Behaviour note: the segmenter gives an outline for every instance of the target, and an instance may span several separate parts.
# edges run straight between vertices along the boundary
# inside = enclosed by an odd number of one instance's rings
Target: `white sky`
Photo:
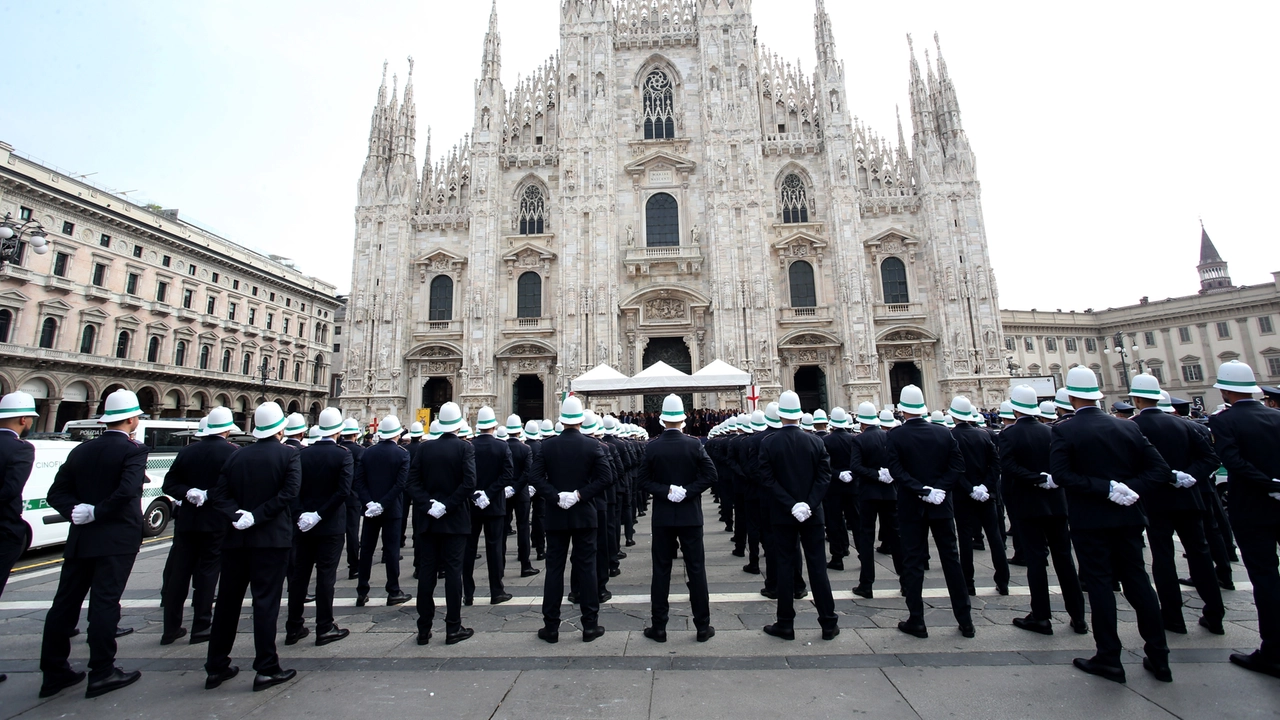
[[[1280,18],[1278,3],[995,2],[965,3],[931,0],[895,3],[828,0],[853,108],[874,130],[893,138],[895,103],[909,123],[907,32],[913,32],[921,61],[938,30],[978,162],[988,236],[1004,307],[1085,310],[1195,292],[1201,216],[1238,285],[1266,283],[1280,266],[1280,242],[1265,209],[1280,191],[1275,123],[1273,30]],[[419,166],[429,124],[437,157],[471,129],[473,94],[489,12],[488,0],[431,0],[166,2],[135,0],[0,0],[6,59],[0,74],[0,138],[27,154],[143,200],[181,209],[184,217],[251,247],[295,258],[305,271],[348,288],[355,194],[383,60],[404,80],[407,55],[415,57]],[[499,0],[504,81],[510,86],[558,49],[559,0]],[[813,3],[800,0],[754,0],[759,41],[813,72]]]

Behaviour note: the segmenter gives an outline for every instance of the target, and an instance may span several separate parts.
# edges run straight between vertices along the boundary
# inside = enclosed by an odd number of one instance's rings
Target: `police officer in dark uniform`
[[[532,566],[531,527],[531,498],[527,491],[526,477],[527,471],[531,464],[532,447],[521,439],[525,432],[536,432],[537,424],[531,420],[528,428],[521,427],[521,418],[514,414],[508,417],[507,426],[508,437],[507,444],[512,456],[513,468],[513,477],[511,488],[515,493],[508,498],[510,512],[514,515],[517,540],[517,559],[520,564],[522,579],[539,574],[540,570]]]
[[[1231,563],[1240,561],[1234,547],[1233,535],[1217,490],[1218,475],[1216,470],[1212,476],[1200,479],[1195,488],[1200,494],[1203,507],[1201,518],[1219,586],[1224,590],[1235,590]],[[1190,417],[1191,401],[1174,397],[1170,399],[1176,416],[1212,448],[1214,444],[1213,434],[1206,423],[1198,422]],[[1188,577],[1179,579],[1179,583],[1185,586],[1194,586],[1194,582]]]
[[[614,459],[615,478],[611,491],[606,493],[607,503],[607,544],[608,573],[609,577],[616,577],[621,574],[620,561],[627,556],[620,547],[622,506],[625,498],[632,494],[632,489],[629,481],[630,461],[625,443],[617,437],[619,422],[610,415],[599,421],[603,440]]]
[[[34,398],[25,392],[17,391],[0,398],[0,598],[3,593],[10,572],[23,550],[27,528],[21,517],[23,510],[23,491],[34,464],[34,447],[21,437],[31,431],[38,416]],[[0,672],[0,683],[8,678]]]
[[[221,562],[222,543],[230,527],[226,517],[208,502],[209,493],[216,486],[225,462],[239,448],[225,439],[236,426],[229,408],[217,407],[209,413],[201,440],[181,449],[164,479],[163,490],[166,495],[183,501],[174,514],[174,539],[166,563],[166,582],[164,588],[164,626],[160,643],[167,646],[188,633],[182,626],[183,610],[189,586],[193,586],[191,644],[209,641],[211,631],[213,605]]]
[[[57,473],[47,496],[48,505],[71,522],[58,587],[45,622],[40,662],[43,679],[40,697],[49,697],[83,680],[85,673],[72,671],[69,661],[70,643],[86,595],[93,593],[89,609],[88,641],[90,648],[88,698],[96,697],[137,682],[140,671],[125,672],[115,665],[117,627],[120,619],[120,599],[141,544],[143,522],[141,504],[148,450],[131,439],[142,413],[136,394],[122,389],[108,395],[101,420],[108,429],[99,437],[73,449]]]
[[[998,594],[1008,595],[1009,571],[1002,530],[998,516],[995,499],[999,491],[1000,471],[998,454],[994,443],[986,432],[976,426],[977,416],[968,397],[958,396],[952,402],[948,412],[958,425],[951,432],[959,447],[965,462],[966,471],[960,478],[954,494],[960,561],[969,595],[976,595],[973,558],[975,537],[979,540],[985,531],[995,573],[993,577]]]
[[[843,559],[850,554],[850,533],[857,534],[858,526],[855,489],[851,482],[843,482],[840,476],[848,471],[852,451],[853,435],[848,432],[847,414],[841,407],[833,408],[830,418],[815,414],[815,427],[824,428],[814,434],[822,440],[829,455],[833,474],[823,504],[831,556],[827,569],[844,571]]]
[[[209,502],[231,522],[232,528],[224,541],[220,582],[206,664],[206,689],[214,689],[238,674],[238,668],[230,663],[246,589],[251,589],[255,651],[255,692],[292,680],[297,671],[281,669],[275,643],[284,581],[294,532],[291,510],[301,484],[300,451],[281,443],[286,419],[278,404],[266,401],[255,410],[253,435],[258,441],[235,452],[225,463],[218,483],[209,496]]]
[[[364,508],[354,490],[354,480],[353,487],[346,504],[345,544],[348,573],[348,579],[357,579],[359,575],[360,528]],[[353,459],[353,476],[360,466],[362,457],[366,448],[356,441],[360,433],[359,422],[354,419],[346,419],[338,444],[350,452]]]
[[[301,484],[296,504],[297,511],[293,575],[290,579],[285,645],[293,645],[309,634],[303,616],[313,567],[316,573],[316,646],[323,646],[347,637],[350,631],[334,625],[333,602],[337,568],[341,558],[346,522],[346,500],[351,492],[354,461],[350,453],[335,443],[343,424],[341,410],[330,407],[322,411],[317,425],[322,438],[301,451]]]
[[[477,485],[471,505],[472,522],[467,546],[463,555],[463,605],[472,605],[475,591],[474,568],[481,531],[485,534],[486,560],[489,582],[490,604],[497,605],[512,599],[512,595],[506,593],[503,582],[506,548],[506,491],[514,481],[514,466],[510,450],[505,442],[498,440],[494,434],[498,423],[493,410],[485,405],[478,413],[476,428],[478,433],[471,443],[474,449]]]
[[[859,521],[854,540],[860,563],[859,583],[853,590],[854,594],[867,599],[873,598],[873,584],[875,580],[875,556],[876,522],[878,518],[897,577],[902,578],[902,557],[899,539],[897,504],[897,494],[888,470],[887,432],[882,426],[882,419],[871,402],[862,402],[857,411],[857,420],[863,430],[851,439],[849,472],[857,504]]]
[[[706,573],[701,494],[711,488],[716,479],[714,464],[698,440],[684,435],[681,428],[686,418],[681,397],[670,394],[664,401],[662,416],[665,431],[646,446],[639,477],[646,491],[653,496],[652,530],[653,536],[652,552],[653,570],[651,589],[652,625],[642,631],[645,637],[658,642],[666,642],[666,626],[669,619],[669,596],[672,565],[677,541],[684,558],[694,622],[699,642],[706,642],[716,633],[710,622],[709,592]]]
[[[367,604],[374,553],[381,535],[383,557],[386,569],[387,607],[406,603],[412,596],[403,592],[399,583],[400,569],[400,529],[403,518],[402,492],[408,475],[410,460],[409,453],[396,443],[403,430],[396,416],[387,416],[380,422],[378,432],[379,442],[366,450],[355,470],[355,491],[364,507],[364,517],[361,535],[359,575],[356,606],[361,607]]]
[[[1169,682],[1172,678],[1158,599],[1146,573],[1142,538],[1147,519],[1138,499],[1159,485],[1173,483],[1172,471],[1134,423],[1107,416],[1095,403],[1104,396],[1099,390],[1096,375],[1087,367],[1079,366],[1069,371],[1066,384],[1076,413],[1073,418],[1052,428],[1050,472],[1055,484],[1066,488],[1072,539],[1080,565],[1080,575],[1089,597],[1097,652],[1092,659],[1077,658],[1072,663],[1081,670],[1119,683],[1125,680],[1117,622],[1113,580],[1121,580],[1126,597],[1137,615],[1138,629],[1146,644],[1143,666],[1159,680]]]

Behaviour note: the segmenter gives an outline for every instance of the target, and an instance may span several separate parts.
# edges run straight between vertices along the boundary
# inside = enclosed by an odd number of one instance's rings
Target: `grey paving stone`
[[[698,718],[702,720],[740,720],[744,718],[786,717],[790,720],[839,718],[861,715],[877,718],[918,718],[916,714],[878,669],[843,669],[839,670],[793,670],[780,679],[776,673],[765,670],[731,672],[711,671],[698,673],[658,672],[654,680],[652,716],[656,720],[671,718]]]
[[[650,717],[650,700],[654,673],[645,671],[605,670],[573,673],[540,671],[522,672],[492,716],[494,720],[541,718],[553,719],[604,718],[611,720],[642,720]]]
[[[489,671],[485,672],[419,673],[374,671],[370,672],[331,672],[309,675],[296,682],[282,686],[283,692],[271,703],[260,706],[250,717],[263,719],[313,717],[319,718],[368,717],[379,713],[379,709],[393,710],[404,716],[485,720],[491,717],[520,674],[516,672]]]

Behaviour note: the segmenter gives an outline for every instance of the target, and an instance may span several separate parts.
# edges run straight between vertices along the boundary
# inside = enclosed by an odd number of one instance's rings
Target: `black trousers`
[[[1217,511],[1213,508],[1217,497],[1216,493],[1207,493],[1201,496],[1205,501],[1205,508],[1201,513],[1202,523],[1211,556],[1219,582],[1228,585],[1233,584],[1233,575],[1228,545],[1227,534],[1219,524]]]
[[[305,600],[313,569],[316,575],[316,630],[319,635],[334,629],[333,604],[338,565],[341,559],[345,535],[317,535],[307,532],[298,534],[295,538],[293,575],[290,580],[286,632],[295,633],[305,626],[304,618]]]
[[[252,596],[252,615],[255,649],[254,670],[265,675],[281,672],[276,644],[279,614],[290,548],[237,548],[223,550],[220,584],[205,669],[210,674],[224,671],[230,664],[230,655],[235,643],[245,592],[249,590]]]
[[[801,552],[808,571],[809,580],[820,625],[825,629],[836,627],[838,620],[835,611],[832,591],[827,573],[824,526],[812,519],[803,523],[782,525],[774,524],[771,529],[776,550],[777,584],[777,625],[789,629],[794,627],[795,610],[793,593],[799,587],[794,580],[800,578]]]
[[[1097,651],[1095,660],[1119,668],[1122,648],[1117,629],[1117,608],[1113,584],[1117,579],[1122,583],[1124,594],[1137,616],[1138,629],[1145,642],[1145,654],[1160,662],[1166,660],[1169,652],[1165,636],[1158,599],[1147,575],[1143,553],[1143,528],[1139,526],[1116,528],[1071,530],[1072,541],[1080,564],[1080,577],[1088,594]]]
[[[855,541],[861,567],[858,584],[870,587],[875,582],[875,565],[876,522],[879,518],[881,535],[889,548],[895,572],[901,581],[902,573],[902,556],[897,513],[897,501],[892,499],[858,499],[858,524]]]
[[[403,548],[407,543],[409,527],[411,524],[410,519],[414,517],[414,512],[415,506],[411,499],[406,495],[403,499],[403,513],[400,532],[400,547]]]
[[[1176,567],[1173,534],[1177,533],[1187,557],[1190,577],[1204,604],[1203,615],[1210,620],[1221,620],[1225,615],[1223,600],[1202,524],[1200,511],[1148,512],[1150,523],[1147,532],[1152,558],[1151,573],[1161,608],[1165,628],[1184,628],[1185,623],[1182,613],[1183,598]]]
[[[345,504],[347,517],[346,528],[346,546],[347,566],[349,570],[358,570],[359,564],[360,540],[360,527],[364,509],[357,496],[351,494]]]
[[[960,560],[966,584],[970,586],[975,584],[974,553],[975,540],[985,533],[994,568],[994,581],[997,586],[1007,586],[1010,576],[1010,572],[1006,554],[1004,536],[993,497],[986,502],[978,502],[969,497],[955,497],[955,506]]]
[[[823,501],[823,509],[830,554],[833,559],[850,556],[850,533],[856,533],[858,529],[858,511],[852,485],[843,483],[837,478],[829,487],[828,492]]]
[[[163,590],[164,614],[163,633],[172,635],[182,628],[184,605],[188,596],[188,587],[193,588],[192,607],[193,611],[192,634],[208,631],[212,623],[213,605],[221,563],[221,546],[226,533],[198,532],[175,532],[170,552],[166,561]]]
[[[539,495],[535,495],[531,500],[530,505],[531,509],[530,538],[533,549],[538,553],[545,553],[546,545],[545,518],[546,499]]]
[[[1051,620],[1050,598],[1047,569],[1050,555],[1067,612],[1073,620],[1083,620],[1085,608],[1083,593],[1071,549],[1071,542],[1067,517],[1018,517],[1015,527],[1020,537],[1027,569],[1027,580],[1031,595],[1032,617],[1037,620]]]
[[[652,548],[653,574],[651,584],[651,600],[653,627],[664,630],[669,620],[669,596],[674,554],[677,542],[683,554],[694,624],[697,629],[704,629],[710,625],[709,593],[706,573],[703,526],[682,526],[678,527],[653,527],[652,532]]]
[[[734,528],[733,541],[736,549],[749,551],[748,556],[750,564],[758,564],[760,557],[760,539],[759,514],[755,507],[758,503],[747,495],[745,490],[735,489],[733,502],[734,518]]]
[[[476,585],[473,577],[480,535],[483,530],[485,536],[486,558],[490,598],[505,593],[503,580],[506,548],[505,516],[485,516],[473,513],[471,520],[471,533],[467,536],[467,542],[463,556],[462,580],[464,597],[474,597]]]
[[[524,486],[519,486],[515,496],[508,500],[514,516],[517,540],[517,558],[522,570],[531,567],[531,500],[524,489]]]
[[[719,504],[719,520],[727,525],[725,526],[734,528],[734,538],[736,542],[737,534],[736,527],[734,524],[734,494],[730,483],[725,481],[724,475],[719,475],[717,482],[715,483],[716,493],[716,498]]]
[[[420,533],[414,537],[415,551],[419,559],[418,600],[418,634],[430,634],[436,611],[436,604],[433,596],[437,583],[438,571],[443,568],[445,573],[446,610],[445,615],[446,632],[452,633],[461,628],[463,561],[469,535],[454,534]]]
[[[954,520],[950,518],[932,519],[920,516],[916,510],[901,515],[899,528],[902,548],[902,568],[901,583],[909,613],[909,622],[924,624],[924,609],[922,595],[925,566],[928,556],[928,538],[932,533],[946,581],[954,616],[960,625],[971,625],[971,606],[960,562]]]
[[[1259,633],[1261,637],[1261,654],[1272,663],[1280,662],[1280,573],[1277,568],[1277,548],[1280,544],[1280,523],[1257,527],[1235,527],[1235,539],[1253,587],[1253,592],[1259,619]]]
[[[634,530],[636,518],[634,507],[634,495],[628,481],[628,487],[625,492],[619,493],[619,507],[621,526],[621,531],[628,542],[634,539]]]
[[[58,585],[51,607],[46,616],[41,648],[40,669],[48,678],[72,673],[69,662],[71,634],[77,626],[82,606],[87,595],[89,600],[87,638],[90,649],[89,676],[91,681],[105,678],[113,672],[117,646],[115,637],[121,614],[120,599],[136,558],[136,553],[89,558],[67,558],[63,564]]]
[[[760,563],[766,591],[779,592],[778,585],[782,550],[779,546],[775,531],[776,527],[769,520],[768,501],[757,499],[747,500],[751,507],[752,515],[751,519],[759,533],[759,542],[763,552],[763,562]],[[793,573],[793,591],[805,590],[806,586],[801,569],[801,562],[792,563]],[[793,542],[794,547],[790,551],[799,552],[799,545]]]
[[[400,550],[399,541],[402,518],[390,518],[380,515],[372,518],[364,518],[361,532],[358,582],[357,591],[359,595],[368,595],[370,588],[370,579],[375,549],[380,535],[382,540],[383,550],[382,558],[386,568],[386,591],[390,596],[402,592],[399,582],[400,568]]]
[[[5,526],[0,526],[0,597],[2,595],[13,567],[21,555],[24,542],[24,538],[16,529]]]
[[[608,504],[606,509],[608,523],[607,528],[608,547],[607,560],[610,571],[621,568],[617,556],[621,549],[620,544],[621,518],[620,503]]]
[[[609,553],[608,511],[606,503],[598,502],[596,508],[597,515],[596,564],[596,578],[599,596],[602,597],[607,589],[607,585],[610,578],[609,573],[611,559]],[[581,593],[581,586],[575,586],[575,590]]]
[[[580,583],[579,596],[584,629],[594,628],[598,623],[599,601],[598,588],[596,580],[597,528],[582,528],[573,530],[549,531],[546,538],[547,545],[543,611],[545,626],[557,631],[561,620],[561,602],[564,592],[564,574],[566,562],[571,560],[573,573]]]

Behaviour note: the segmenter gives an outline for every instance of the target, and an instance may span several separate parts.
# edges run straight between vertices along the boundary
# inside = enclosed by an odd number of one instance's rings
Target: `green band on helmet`
[[[573,420],[575,419],[579,419],[583,418],[583,413],[571,413],[567,414],[563,412],[560,417]]]
[[[210,424],[206,425],[206,430],[209,431],[220,430],[234,427],[235,425],[234,421],[232,422],[224,423],[216,425]]]
[[[1010,402],[1013,406],[1033,410],[1039,410],[1039,404],[1027,404],[1014,400]]]
[[[266,426],[255,426],[255,431],[260,432],[268,432],[274,430],[278,428],[285,423],[285,418],[281,418],[280,420],[270,425]]]
[[[453,420],[439,420],[441,426],[453,426],[459,424],[461,421],[461,417]]]
[[[682,411],[662,411],[661,416],[668,416],[673,417],[682,415],[686,414]]]
[[[1091,387],[1073,386],[1069,385],[1065,388],[1070,392],[1097,392],[1100,390],[1096,385]]]
[[[339,430],[344,426],[340,423],[341,424],[330,426],[320,426],[320,431],[326,433],[331,433],[335,431]]]
[[[402,432],[402,427],[397,426],[391,430],[387,431],[379,430],[379,434],[386,435],[393,435]]]
[[[878,421],[878,416],[874,416],[858,415],[857,418],[859,422],[871,422]]]
[[[1256,385],[1256,381],[1252,381],[1246,382],[1222,380],[1217,380],[1217,384],[1225,385],[1235,387],[1253,387]]]
[[[916,404],[903,401],[899,403],[901,406],[914,409],[920,409],[925,407],[925,403]]]
[[[802,408],[779,408],[779,414],[784,413],[803,413]]]
[[[103,413],[103,417],[128,413],[138,411],[140,411],[140,406],[132,406],[134,407],[111,410],[107,410]]]
[[[33,413],[38,411],[36,409],[33,405],[32,407],[4,408],[0,408],[0,414],[5,413],[25,412],[29,412]]]

